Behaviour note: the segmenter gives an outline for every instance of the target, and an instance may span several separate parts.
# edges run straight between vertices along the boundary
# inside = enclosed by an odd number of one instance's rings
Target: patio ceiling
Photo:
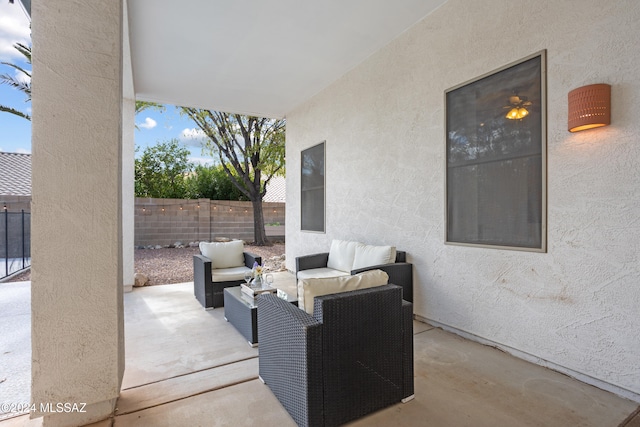
[[[444,3],[447,0],[335,0],[313,1],[287,0],[128,0],[129,33],[136,99],[269,117],[281,117],[319,92]]]

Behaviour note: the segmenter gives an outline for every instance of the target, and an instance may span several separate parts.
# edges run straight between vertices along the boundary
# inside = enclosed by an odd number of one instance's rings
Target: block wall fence
[[[31,212],[31,196],[4,195],[0,195],[0,210],[4,210],[5,205],[6,207],[6,211],[11,212],[20,212],[24,209],[24,212]]]
[[[246,201],[221,201],[205,199],[190,200],[172,199],[136,198],[135,203],[135,246],[163,245],[169,245],[179,241],[185,244],[197,241],[210,241],[220,238],[240,239],[250,242],[254,241],[252,202]],[[265,221],[267,236],[273,241],[284,240],[285,208],[285,203],[263,202],[263,213]]]

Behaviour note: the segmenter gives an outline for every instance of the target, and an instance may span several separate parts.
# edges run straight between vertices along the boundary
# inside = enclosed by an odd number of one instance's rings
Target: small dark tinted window
[[[301,166],[301,229],[305,231],[325,232],[325,144],[324,142],[302,151]]]

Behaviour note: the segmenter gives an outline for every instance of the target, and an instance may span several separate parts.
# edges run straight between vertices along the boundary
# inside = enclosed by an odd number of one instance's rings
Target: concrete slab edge
[[[211,392],[220,390],[259,379],[258,375],[217,386],[203,389],[196,392],[173,398],[164,400],[161,402],[143,406],[135,409],[120,411],[116,410],[113,416],[117,417],[143,411],[175,402],[180,401]]]

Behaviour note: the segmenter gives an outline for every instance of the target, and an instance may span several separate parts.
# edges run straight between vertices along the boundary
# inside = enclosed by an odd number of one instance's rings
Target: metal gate
[[[6,211],[0,213],[0,279],[4,278],[12,274],[23,270],[31,265],[30,242],[31,231],[30,226],[30,213],[23,210],[20,212],[10,212]]]

